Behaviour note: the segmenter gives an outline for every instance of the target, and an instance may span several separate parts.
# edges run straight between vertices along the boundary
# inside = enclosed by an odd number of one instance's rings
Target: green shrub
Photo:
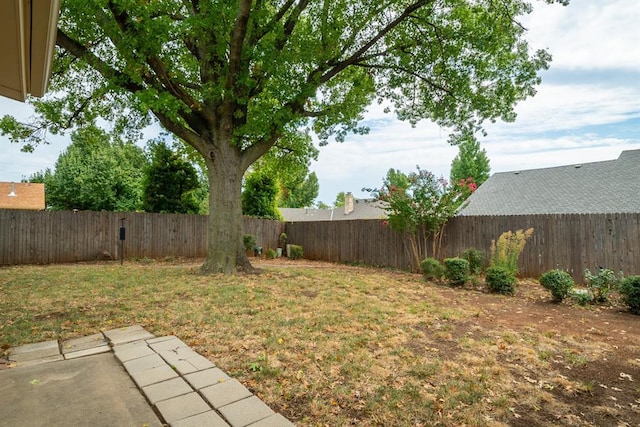
[[[579,305],[584,306],[593,303],[593,298],[590,292],[586,289],[572,289],[569,293],[569,297]]]
[[[539,280],[540,284],[546,289],[550,291],[555,302],[562,302],[569,294],[574,285],[574,280],[570,274],[562,270],[554,269],[542,274]]]
[[[291,244],[289,247],[290,254],[290,259],[294,259],[292,260],[303,258],[303,250],[302,246]]]
[[[517,280],[515,275],[508,266],[497,265],[488,267],[485,274],[485,278],[488,289],[492,292],[503,294],[511,295],[515,294]]]
[[[439,281],[444,275],[444,267],[436,258],[428,257],[421,261],[421,265],[420,263],[422,273],[425,279],[433,281]]]
[[[632,313],[640,315],[640,274],[635,276],[630,276],[622,280],[620,284],[620,293],[622,294],[624,302],[626,303]]]
[[[446,277],[450,285],[455,286],[463,286],[469,279],[469,263],[467,260],[460,258],[456,257],[454,258],[448,258],[443,261],[445,273],[445,277]]]
[[[468,261],[469,263],[470,273],[474,275],[478,275],[482,273],[485,258],[485,254],[483,251],[472,248],[470,248],[463,251],[460,257]]]
[[[255,246],[256,246],[257,237],[255,235],[249,234],[244,234],[243,237],[243,244],[245,251],[253,251]]]
[[[600,268],[596,276],[592,274],[589,269],[585,270],[584,275],[587,282],[587,286],[593,297],[593,301],[596,303],[606,303],[610,293],[616,290],[622,278],[622,273],[620,273],[620,277],[617,277],[613,271],[608,269]]]
[[[266,251],[266,255],[267,259],[275,259],[277,255],[277,253],[274,249],[268,248]]]

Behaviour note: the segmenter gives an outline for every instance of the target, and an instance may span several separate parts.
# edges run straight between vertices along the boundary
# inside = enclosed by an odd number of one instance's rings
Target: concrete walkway
[[[62,342],[51,341],[21,346],[11,350],[9,358],[13,367],[0,371],[0,426],[117,426],[228,427],[291,427],[292,423],[271,409],[245,387],[174,336],[156,337],[138,325]]]

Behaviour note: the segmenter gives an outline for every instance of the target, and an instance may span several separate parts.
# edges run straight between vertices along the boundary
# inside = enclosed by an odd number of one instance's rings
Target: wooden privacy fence
[[[519,261],[520,271],[523,276],[536,277],[552,268],[559,268],[570,272],[578,282],[582,282],[584,269],[589,268],[592,272],[602,267],[622,272],[626,275],[640,274],[640,214],[582,214],[455,217],[447,224],[440,252],[440,258],[459,256],[464,249],[475,248],[484,251],[488,259],[491,242],[505,231],[534,228],[534,234],[527,243]],[[351,262],[416,270],[407,254],[404,240],[378,220],[362,220],[358,221],[313,222],[288,223],[286,229],[290,242],[303,245],[305,258],[341,262]],[[430,252],[431,245],[428,241],[427,246]],[[423,247],[423,253],[429,253]]]
[[[119,228],[124,224],[126,231],[124,253],[127,258],[203,257],[206,253],[207,237],[207,216],[198,215],[141,213],[95,212],[0,210],[0,265],[23,264],[38,264],[88,261],[103,257],[107,251],[114,260],[120,257]],[[280,233],[284,231],[284,224],[278,221],[244,218],[245,233],[255,234],[263,247],[276,247]]]
[[[126,258],[205,257],[207,241],[207,217],[198,215],[134,213],[0,210],[0,265],[53,263],[95,260],[105,250],[116,260],[120,255],[119,229],[122,223],[126,226],[125,254]],[[534,228],[534,235],[527,243],[520,259],[521,275],[535,277],[548,270],[558,268],[569,271],[577,281],[582,281],[584,268],[595,270],[601,266],[627,275],[640,274],[640,214],[565,215],[556,215],[456,217],[447,224],[440,254],[441,258],[459,255],[466,248],[476,248],[489,253],[491,241],[507,230]],[[244,218],[245,233],[257,235],[257,243],[265,249],[277,247],[278,237],[283,231],[287,233],[289,242],[303,246],[305,259],[357,263],[413,270],[403,237],[378,220],[333,221],[286,223],[269,220]]]

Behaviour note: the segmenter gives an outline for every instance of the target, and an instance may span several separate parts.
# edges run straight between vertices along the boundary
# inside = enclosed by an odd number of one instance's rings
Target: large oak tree
[[[547,67],[550,57],[547,52],[530,50],[520,18],[532,9],[524,0],[106,0],[64,0],[61,11],[51,95],[46,100],[35,102],[41,121],[32,128],[58,132],[65,127],[107,118],[117,130],[140,128],[154,116],[166,129],[197,150],[206,161],[210,188],[209,248],[203,270],[228,273],[251,268],[242,246],[241,187],[243,174],[251,164],[291,135],[308,126],[325,143],[330,137],[342,141],[348,132],[365,132],[358,124],[366,107],[376,100],[388,102],[399,118],[413,123],[428,118],[445,127],[480,126],[483,120],[514,120],[514,103],[534,94],[534,88],[540,81],[537,72]],[[14,131],[13,138],[41,139],[41,133],[31,133],[5,120],[4,132]]]

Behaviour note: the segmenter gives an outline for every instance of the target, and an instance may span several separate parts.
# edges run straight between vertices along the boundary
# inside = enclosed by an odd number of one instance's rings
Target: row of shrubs
[[[592,274],[589,269],[584,272],[586,280],[587,289],[574,289],[575,283],[572,276],[568,272],[557,269],[551,270],[541,275],[539,282],[543,287],[551,292],[553,301],[560,302],[570,298],[583,306],[590,303],[599,304],[606,303],[611,293],[618,291],[622,297],[623,301],[633,314],[640,314],[640,275],[631,276],[624,278],[621,272],[618,276],[611,270],[601,267],[596,275]]]
[[[299,245],[289,244],[289,253],[288,258],[294,260],[303,258],[303,247]],[[265,255],[267,259],[274,259],[278,256],[276,250],[270,248],[266,250]]]
[[[620,293],[624,302],[629,308],[632,313],[640,314],[640,276],[631,276],[624,278],[607,269],[601,269],[594,275],[587,269],[584,274],[587,281],[587,289],[574,289],[575,283],[571,275],[565,271],[555,269],[543,274],[539,279],[540,284],[551,292],[553,301],[560,302],[569,298],[582,305],[590,303],[599,304],[607,302],[610,294],[616,290]],[[429,281],[439,282],[444,278],[450,286],[463,286],[483,273],[483,268],[485,264],[485,257],[483,252],[476,249],[467,249],[459,257],[447,258],[441,262],[431,257],[424,259],[421,263],[421,269],[424,276]],[[489,291],[502,294],[514,295],[517,288],[517,267],[501,262],[492,252],[492,259],[484,272],[486,285]]]
[[[483,252],[476,249],[467,249],[459,257],[447,258],[441,263],[436,259],[431,257],[424,259],[421,263],[421,269],[425,278],[428,280],[437,282],[445,278],[448,284],[452,286],[463,286],[474,278],[483,273],[483,269],[485,257]],[[514,294],[517,286],[517,271],[514,271],[506,266],[497,263],[488,266],[484,272],[486,285],[490,291],[503,294]]]

